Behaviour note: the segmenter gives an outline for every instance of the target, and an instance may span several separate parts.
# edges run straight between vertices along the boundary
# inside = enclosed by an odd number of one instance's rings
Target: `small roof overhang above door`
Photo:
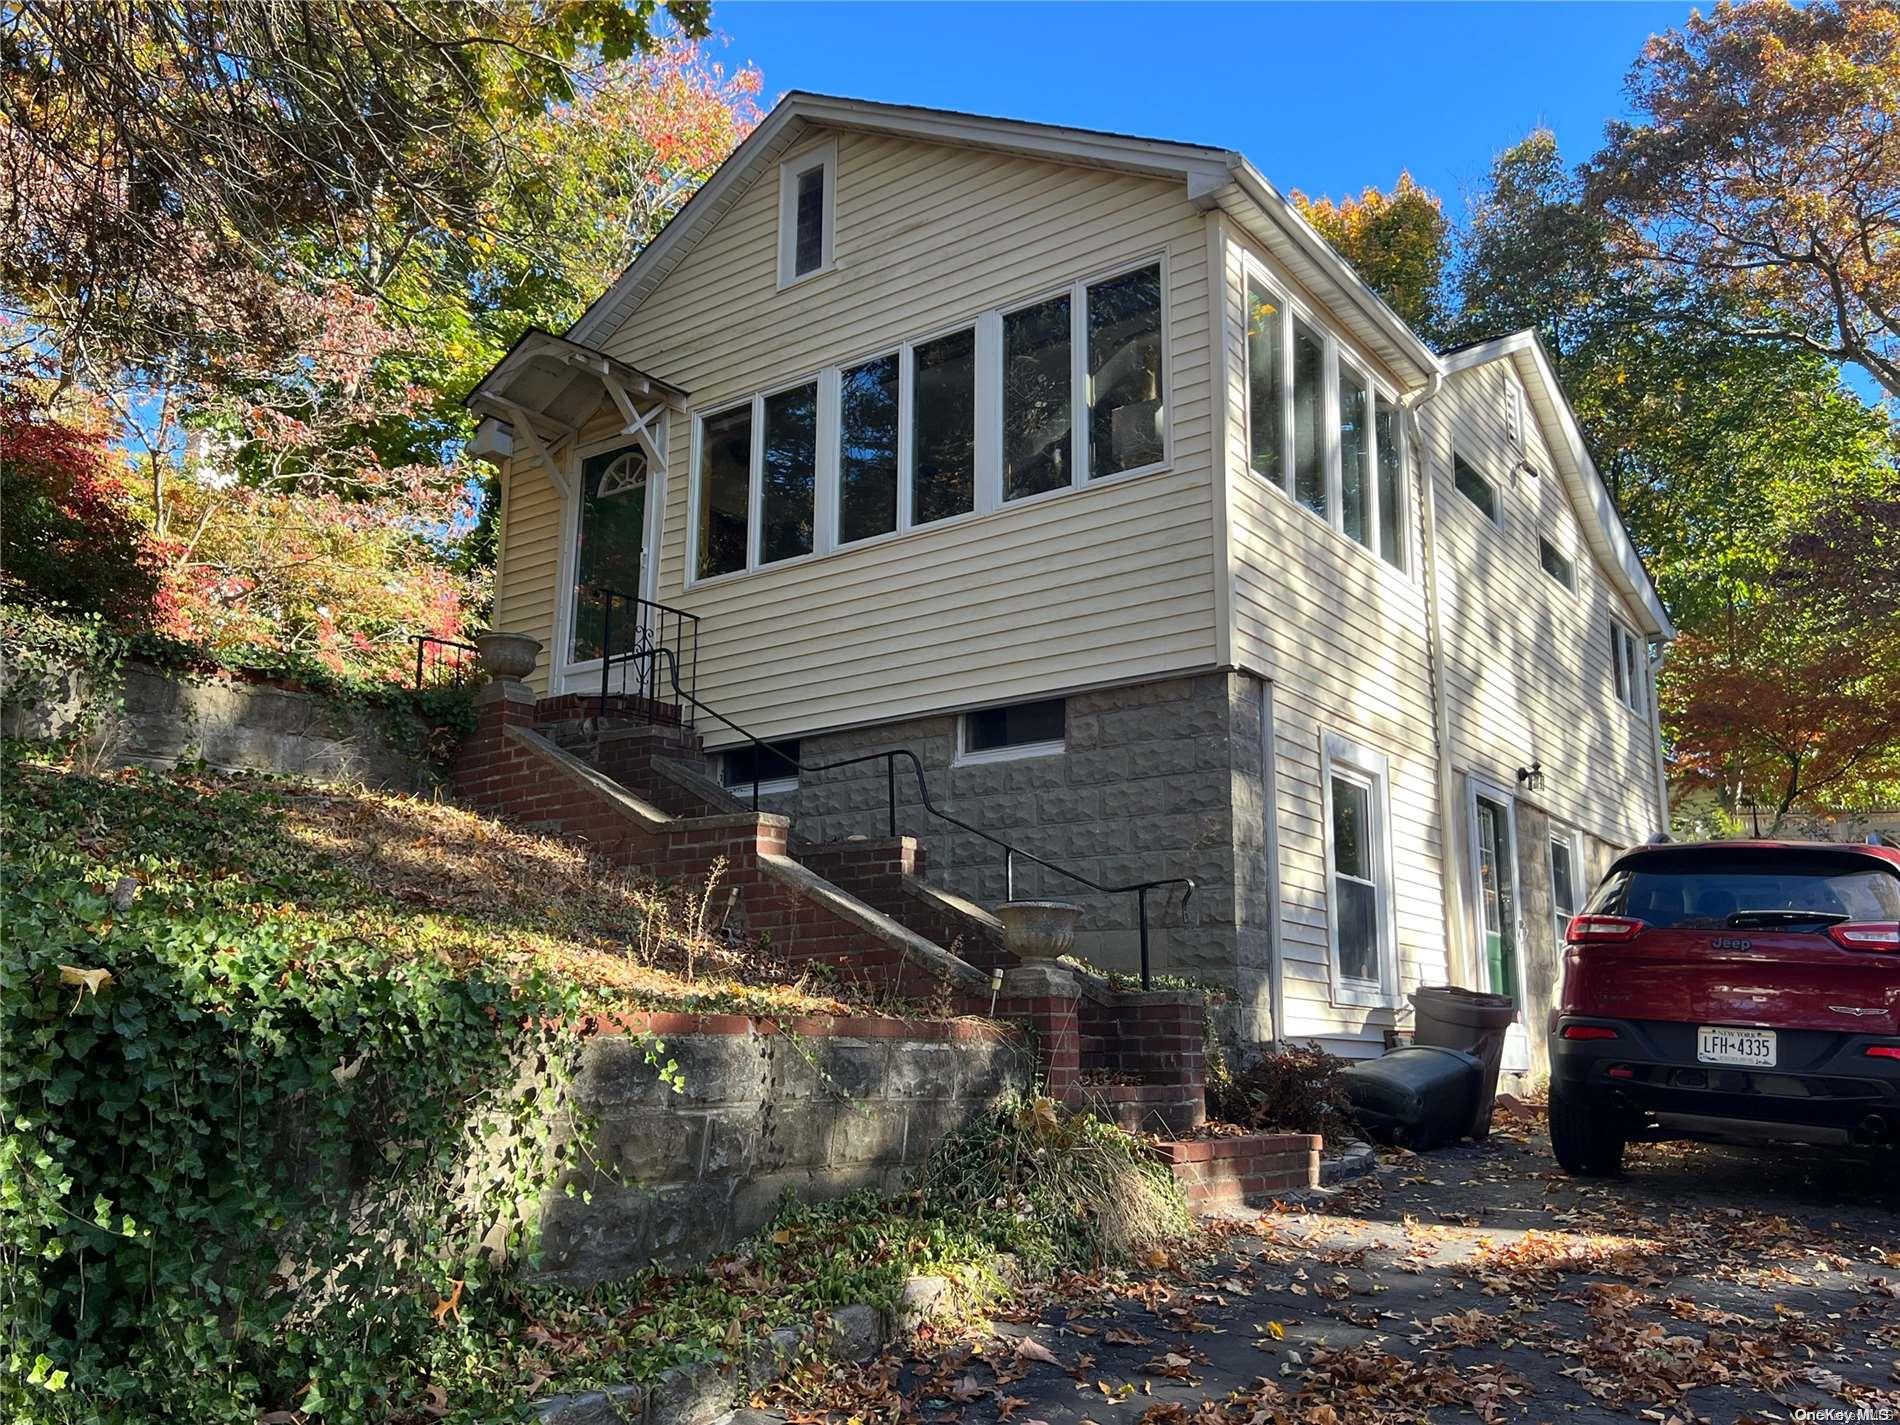
[[[527,455],[541,462],[551,482],[566,495],[567,479],[550,454],[555,445],[574,437],[606,408],[618,410],[622,432],[640,441],[654,466],[664,469],[665,452],[657,430],[659,418],[669,406],[684,407],[688,392],[592,348],[537,328],[529,328],[465,399],[464,406],[485,418],[470,449],[475,454]],[[509,428],[505,447],[496,425]]]

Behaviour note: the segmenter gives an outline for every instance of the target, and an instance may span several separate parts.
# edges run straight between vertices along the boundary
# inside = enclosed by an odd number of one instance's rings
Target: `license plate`
[[[1774,1031],[1710,1026],[1700,1026],[1698,1030],[1697,1058],[1703,1063],[1760,1067],[1773,1067],[1776,1063],[1776,1035]]]

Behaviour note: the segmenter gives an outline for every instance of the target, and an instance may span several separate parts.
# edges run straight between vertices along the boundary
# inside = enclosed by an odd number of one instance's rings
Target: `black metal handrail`
[[[682,658],[688,655],[691,685],[696,690],[699,643],[699,615],[607,587],[595,591],[602,605],[602,651],[599,714],[604,717],[611,692],[612,669],[617,665],[634,664],[638,696],[657,703],[660,689],[657,653],[666,652],[675,688],[679,691],[679,671]],[[617,605],[634,618],[633,648],[615,654],[612,639]],[[682,692],[685,701],[697,707],[697,700]],[[623,674],[622,696],[628,692]],[[682,718],[690,728],[690,718]]]
[[[1004,850],[1006,858],[1006,897],[1014,900],[1015,862],[1021,858],[1104,895],[1131,894],[1136,897],[1142,987],[1150,988],[1150,958],[1146,904],[1149,891],[1175,885],[1184,885],[1183,910],[1197,887],[1192,877],[1161,878],[1124,885],[1107,885],[1016,846],[939,808],[932,800],[921,760],[908,748],[889,749],[822,763],[807,763],[762,740],[682,687],[676,654],[663,647],[651,649],[653,657],[666,660],[673,694],[747,740],[754,748],[769,754],[799,773],[828,771],[878,761],[885,762],[887,786],[887,823],[890,836],[897,837],[896,764],[900,758],[908,763],[917,783],[921,805],[931,815]],[[756,768],[751,789],[752,810],[757,813],[760,777]]]
[[[437,650],[433,666],[439,670],[447,662],[451,669],[448,683],[458,687],[468,676],[468,658],[479,653],[475,645],[430,635],[412,634],[410,639],[416,646],[414,688],[421,689],[425,684],[425,661],[428,650],[433,647]],[[445,650],[454,650],[452,659],[445,656]]]

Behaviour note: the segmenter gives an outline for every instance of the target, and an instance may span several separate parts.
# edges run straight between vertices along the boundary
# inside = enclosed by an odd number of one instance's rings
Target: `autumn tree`
[[[471,424],[459,397],[529,324],[565,328],[758,121],[756,70],[726,73],[700,50],[706,6],[633,0],[536,0],[532,3],[276,5],[26,7],[0,56],[0,137],[14,182],[1,199],[27,241],[0,254],[0,325],[12,306],[43,369],[31,389],[108,402],[126,434],[136,490],[175,630],[216,646],[320,659],[348,672],[394,670],[411,632],[458,636],[482,608],[492,546],[482,467],[458,459]]]
[[[1614,123],[1588,174],[1592,206],[1610,219],[1620,250],[1658,280],[1681,289],[1680,316],[1747,339],[1862,365],[1891,396],[1900,397],[1900,41],[1900,10],[1888,0],[1820,0],[1807,6],[1771,0],[1736,5],[1724,2],[1647,44],[1627,84],[1639,121]]]
[[[1443,325],[1442,290],[1448,246],[1449,225],[1439,199],[1402,171],[1390,193],[1369,186],[1357,197],[1311,199],[1296,189],[1290,196],[1297,209],[1375,291],[1410,325],[1428,337],[1438,335]]]

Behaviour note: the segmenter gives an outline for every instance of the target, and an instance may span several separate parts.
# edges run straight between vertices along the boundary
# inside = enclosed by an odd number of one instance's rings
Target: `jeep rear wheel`
[[[1626,1143],[1625,1132],[1619,1115],[1606,1105],[1552,1090],[1549,1103],[1549,1127],[1553,1153],[1565,1171],[1576,1176],[1611,1176],[1620,1172]]]

